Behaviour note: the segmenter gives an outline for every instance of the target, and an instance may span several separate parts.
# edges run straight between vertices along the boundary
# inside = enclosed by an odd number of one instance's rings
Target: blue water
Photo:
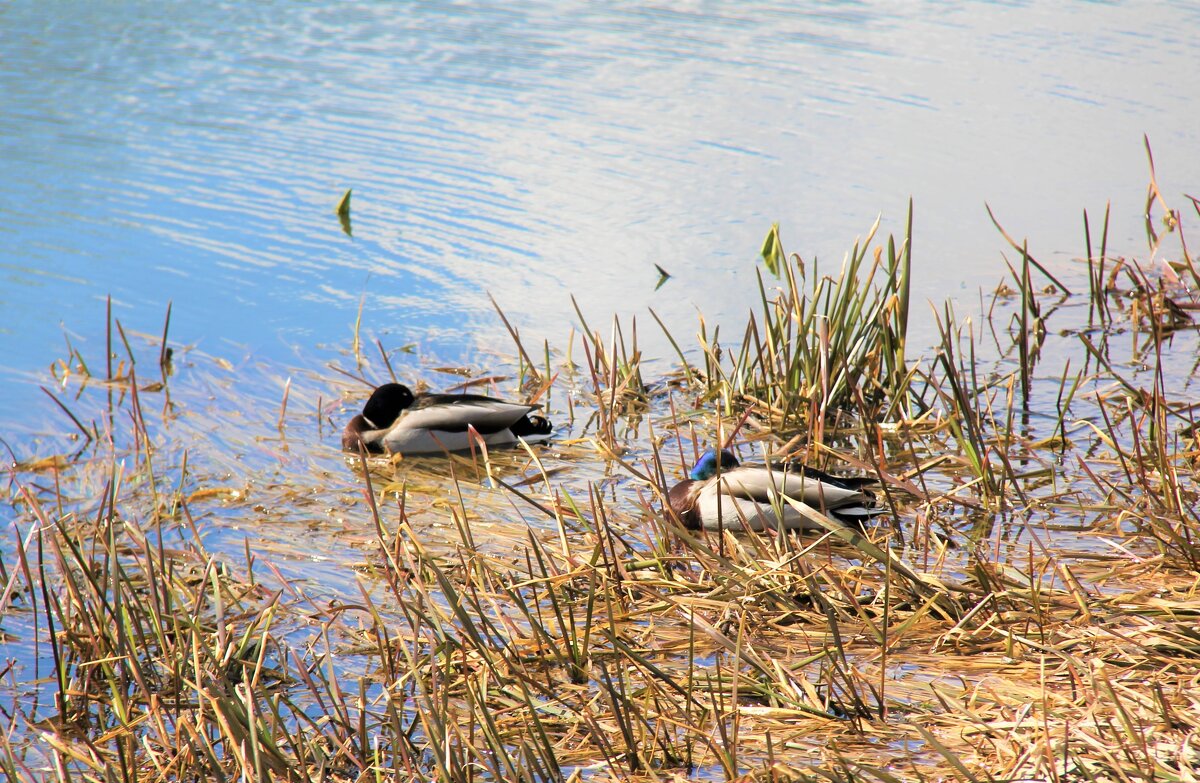
[[[966,297],[1004,277],[1005,244],[988,221],[983,202],[1046,263],[1062,268],[1084,252],[1080,212],[1114,201],[1113,248],[1144,253],[1140,222],[1147,172],[1142,135],[1153,142],[1162,190],[1176,201],[1200,182],[1193,40],[1200,7],[1190,3],[803,3],[693,3],[670,8],[531,2],[489,5],[358,2],[97,3],[14,1],[0,6],[0,427],[49,404],[36,389],[51,359],[64,355],[63,329],[94,354],[102,344],[105,296],[127,329],[157,333],[170,300],[174,341],[286,362],[309,346],[348,342],[361,296],[366,330],[393,346],[417,341],[450,356],[509,345],[484,293],[490,291],[528,340],[564,342],[575,318],[568,296],[573,292],[596,327],[613,314],[636,315],[650,328],[649,306],[684,340],[695,331],[698,310],[711,322],[739,323],[756,298],[753,259],[767,227],[779,220],[787,249],[835,263],[881,212],[885,231],[898,231],[910,195],[916,200],[916,301]],[[353,238],[344,235],[332,209],[346,188],[353,188]],[[655,262],[674,276],[658,291]]]
[[[102,362],[106,299],[127,331],[158,335],[170,301],[177,373],[165,391],[145,391],[159,480],[180,492],[224,488],[240,495],[189,500],[206,550],[244,574],[243,552],[255,551],[258,578],[302,589],[320,607],[385,589],[358,569],[374,556],[374,529],[336,439],[348,411],[323,362],[349,343],[361,300],[365,337],[419,349],[396,360],[423,369],[467,357],[512,356],[511,344],[486,295],[490,291],[531,346],[563,345],[576,322],[572,293],[594,326],[607,332],[610,315],[636,316],[649,355],[673,358],[647,312],[651,307],[687,346],[701,313],[729,339],[756,300],[755,255],[771,222],[780,222],[786,247],[832,267],[882,212],[884,232],[899,230],[910,196],[916,202],[913,354],[935,340],[926,300],[960,299],[959,317],[977,313],[1015,255],[988,220],[984,202],[1055,273],[1078,281],[1084,207],[1097,226],[1107,200],[1114,204],[1110,254],[1146,256],[1141,219],[1148,173],[1142,134],[1153,142],[1160,187],[1176,208],[1200,190],[1195,43],[1200,7],[1192,3],[696,3],[669,8],[521,2],[487,6],[367,2],[9,2],[0,6],[0,435],[19,459],[67,451],[71,425],[39,388],[69,339],[93,362]],[[574,423],[564,388],[583,385],[564,368],[550,406],[561,436],[552,456],[576,499],[622,481],[589,447],[565,445],[585,427],[588,394]],[[20,597],[5,622],[4,658],[18,663],[7,683],[34,718],[52,708],[36,623]],[[524,508],[464,473],[478,536],[502,556],[525,545]],[[429,543],[456,540],[441,500],[451,494],[444,464],[425,474],[414,460],[406,517]],[[107,391],[93,384],[77,398],[72,384],[60,395],[83,420],[104,429]],[[33,528],[26,507],[10,501],[0,515],[25,514],[18,525],[0,524],[0,559],[13,574],[15,541]],[[1038,374],[1056,380],[1083,352],[1074,338],[1047,345]],[[109,465],[101,459],[67,488],[81,504],[100,498]],[[1020,565],[1030,540],[1004,519],[993,546]],[[26,471],[19,479],[48,505],[59,489],[49,472]],[[157,346],[134,335],[140,380],[154,380]],[[1046,539],[1065,553],[1107,544],[1071,530]],[[612,497],[611,508],[636,521],[641,487]],[[130,400],[118,392],[117,440],[133,438]],[[352,237],[344,234],[333,207],[353,187]],[[127,484],[129,520],[141,524],[145,486]],[[276,632],[302,648],[311,627],[281,624]],[[1084,320],[1079,302],[1051,323],[1052,332]],[[1058,404],[1052,393],[1033,404],[1041,427]],[[1088,489],[1066,521],[1087,524]],[[156,535],[189,537],[191,528],[166,525]],[[275,427],[289,382],[288,426]],[[1173,350],[1195,357],[1195,341],[1179,339]],[[136,448],[114,448],[134,472]],[[646,456],[647,427],[629,458]],[[361,660],[346,655],[336,665],[354,673]],[[394,498],[383,517],[394,527],[399,515]],[[673,274],[659,290],[656,263]]]

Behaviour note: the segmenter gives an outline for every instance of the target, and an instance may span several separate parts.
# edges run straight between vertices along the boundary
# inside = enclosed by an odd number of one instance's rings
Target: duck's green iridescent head
[[[693,467],[688,477],[695,481],[701,481],[709,479],[717,475],[719,465],[721,470],[725,471],[738,467],[740,463],[729,450],[721,450],[707,449]]]

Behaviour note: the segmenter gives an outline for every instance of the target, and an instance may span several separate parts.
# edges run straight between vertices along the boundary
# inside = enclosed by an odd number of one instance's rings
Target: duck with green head
[[[874,483],[875,479],[837,477],[797,463],[786,463],[768,466],[743,466],[730,451],[709,449],[697,461],[686,480],[673,487],[668,494],[669,503],[687,528],[711,530],[818,529],[817,525],[779,497],[785,495],[825,514],[836,521],[860,527],[869,518],[885,512],[875,506],[874,496],[864,488]]]

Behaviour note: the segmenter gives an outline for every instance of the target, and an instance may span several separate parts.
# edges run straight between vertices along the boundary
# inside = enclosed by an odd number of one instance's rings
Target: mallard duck
[[[509,402],[481,395],[467,394],[414,394],[407,386],[389,382],[376,388],[359,415],[350,420],[343,431],[342,444],[344,450],[357,452],[361,447],[372,453],[426,454],[465,450],[471,447],[470,429],[474,430],[489,445],[513,445],[519,437],[529,443],[543,442],[552,434],[552,423],[544,417],[531,414],[541,406]]]
[[[844,523],[860,526],[867,519],[884,512],[874,506],[874,496],[863,489],[875,479],[835,477],[815,469],[792,463],[762,467],[742,466],[729,450],[709,450],[703,454],[689,474],[689,478],[673,487],[668,494],[669,503],[687,528],[711,530],[723,529],[760,531],[767,528],[800,529],[816,529],[817,525],[776,496],[782,493]]]

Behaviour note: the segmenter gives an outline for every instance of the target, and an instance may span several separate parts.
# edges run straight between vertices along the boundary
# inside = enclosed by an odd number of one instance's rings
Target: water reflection
[[[124,320],[150,330],[174,299],[177,336],[188,341],[228,339],[270,356],[347,332],[364,291],[368,325],[413,339],[432,334],[446,352],[505,343],[483,292],[489,290],[530,336],[564,340],[574,316],[567,294],[575,292],[594,319],[655,311],[684,336],[693,331],[697,309],[713,321],[737,320],[757,296],[751,263],[765,228],[779,220],[788,249],[834,262],[883,209],[885,231],[896,229],[910,194],[916,198],[917,299],[967,293],[1002,276],[1001,243],[982,210],[986,198],[1015,235],[1027,235],[1060,264],[1081,251],[1079,210],[1115,196],[1120,217],[1136,214],[1146,176],[1140,134],[1152,134],[1164,191],[1177,192],[1198,179],[1190,85],[1170,74],[1191,72],[1185,31],[1200,15],[1192,6],[921,4],[904,10],[829,2],[798,8],[716,3],[665,9],[526,3],[496,8],[417,3],[161,5],[15,2],[0,11],[8,55],[0,66],[0,223],[6,284],[0,291],[0,338],[9,371],[39,367],[59,346],[59,320],[78,328],[98,319],[108,292]],[[355,189],[354,237],[346,237],[332,211],[341,192]],[[9,406],[30,398],[29,386],[5,384],[0,398]],[[1139,249],[1133,221],[1117,221],[1131,230],[1113,241]],[[674,275],[659,291],[656,262]]]

